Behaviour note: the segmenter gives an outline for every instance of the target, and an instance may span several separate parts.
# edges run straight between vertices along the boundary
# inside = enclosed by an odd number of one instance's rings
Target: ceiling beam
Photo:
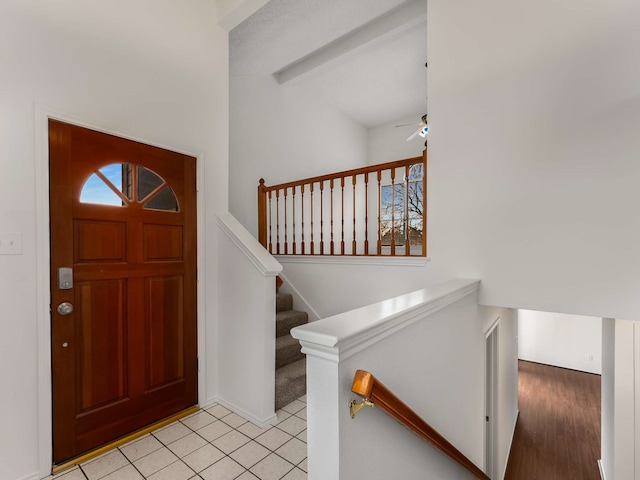
[[[377,19],[325,46],[275,73],[274,76],[280,85],[304,78],[312,72],[349,53],[354,52],[374,42],[380,41],[398,34],[421,23],[426,23],[427,11],[427,0],[415,0]]]

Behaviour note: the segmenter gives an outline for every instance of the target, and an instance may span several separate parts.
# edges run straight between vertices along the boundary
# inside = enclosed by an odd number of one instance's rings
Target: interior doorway
[[[603,350],[603,318],[526,310],[518,310],[519,390],[519,416],[513,440],[505,480],[516,480],[532,478],[580,478],[598,480],[600,476],[598,461],[601,457],[602,407],[602,388],[605,384],[603,367],[606,363],[607,352]]]
[[[498,357],[499,335],[499,318],[487,334],[485,340],[485,446],[485,472],[490,478],[494,478],[497,471],[496,446],[497,437],[498,387]]]

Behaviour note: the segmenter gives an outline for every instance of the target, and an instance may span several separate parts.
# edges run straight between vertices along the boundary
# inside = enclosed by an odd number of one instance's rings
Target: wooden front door
[[[195,158],[57,121],[49,120],[50,173],[51,305],[53,401],[53,441],[54,463],[60,463],[193,405],[197,402],[196,277],[196,199]]]

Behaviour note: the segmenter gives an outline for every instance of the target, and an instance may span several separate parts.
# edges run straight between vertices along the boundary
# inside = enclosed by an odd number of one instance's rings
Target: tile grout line
[[[156,431],[149,432],[148,436],[152,437],[161,446],[134,460],[136,462],[164,448],[175,460],[146,477],[126,454],[122,448],[140,441],[145,437],[140,438],[121,446],[116,447],[112,452],[118,452],[125,460],[126,464],[115,470],[95,479],[90,479],[85,469],[86,465],[92,464],[94,460],[78,465],[79,473],[87,480],[101,480],[131,465],[136,473],[145,480],[179,462],[186,467],[189,474],[189,480],[203,480],[201,473],[225,459],[234,462],[243,470],[236,478],[247,473],[263,480],[250,470],[272,455],[283,461],[285,468],[291,467],[278,479],[282,480],[294,470],[300,470],[305,477],[308,473],[299,466],[307,459],[308,442],[298,437],[307,430],[306,425],[307,420],[298,415],[307,408],[306,401],[298,400],[302,407],[292,413],[283,408],[279,410],[287,416],[274,425],[266,427],[260,427],[221,406],[227,413],[219,417],[207,410],[220,406],[217,404],[179,420]],[[222,454],[221,458],[197,472],[183,459],[188,456],[207,446],[208,444]],[[247,467],[235,460],[232,455],[252,442],[265,449],[267,454]],[[172,450],[169,446],[192,434],[192,433],[206,443],[182,456]],[[291,443],[295,439],[304,444],[305,448],[305,455],[299,462],[295,463],[276,451]],[[227,453],[213,443],[234,432],[248,440]],[[281,434],[286,435],[287,439],[281,444],[274,448],[261,443],[257,439],[273,429]],[[199,431],[216,422],[220,422],[231,430],[209,441]],[[187,433],[169,442],[161,440],[159,433],[178,424],[187,429]],[[197,415],[209,415],[213,420],[196,430],[183,422]],[[305,428],[295,434],[290,433],[279,426],[291,418],[303,422]],[[238,429],[249,424],[259,429],[260,433],[253,437]],[[239,424],[237,419],[233,419],[235,426],[231,424],[231,417],[226,422],[224,419],[233,415],[244,421]],[[57,480],[64,480],[63,476],[70,472],[66,472],[60,476],[51,478]]]
[[[287,471],[280,479],[280,480],[286,476],[292,471],[297,468],[300,468],[297,466],[306,459],[306,455],[297,465],[282,456],[275,451],[290,442],[294,439],[297,439],[297,435],[298,435],[307,428],[304,429],[296,435],[291,434],[278,427],[279,423],[280,424],[289,418],[293,416],[297,418],[306,422],[306,420],[296,416],[296,415],[286,411],[287,410],[282,410],[289,414],[289,416],[277,424],[272,426],[256,437],[254,438],[249,437],[238,430],[237,429],[243,425],[251,422],[245,422],[238,426],[239,427],[234,427],[224,422],[223,417],[218,419],[233,429],[237,431],[241,434],[248,437],[249,441],[244,444],[231,452],[229,454],[225,454],[225,456],[230,458],[234,462],[239,464],[236,460],[230,455],[235,452],[252,441],[262,446],[270,452],[269,454],[259,460],[251,466],[247,468],[240,464],[246,471],[253,474],[250,469],[254,467],[270,455],[273,454],[280,458],[287,463],[293,467]],[[262,444],[255,439],[261,435],[274,428],[287,435],[290,437],[287,441],[278,447],[274,450]],[[305,406],[296,412],[297,413],[306,408],[306,402]],[[304,442],[305,446],[308,443]],[[302,469],[299,469],[306,474]],[[241,476],[244,472],[237,477]],[[302,442],[302,440],[298,439],[298,440]],[[213,444],[213,441],[209,443]],[[217,461],[213,464],[218,463]]]
[[[203,437],[196,432],[187,425],[182,422],[182,418],[172,425],[174,425],[179,423],[189,430],[192,433],[196,434],[200,438],[201,438],[205,441],[205,445],[203,445],[199,448],[190,452],[183,456],[180,456],[168,447],[169,444],[166,444],[151,432],[150,434],[165,448],[167,448],[170,452],[176,456],[178,460],[166,466],[154,473],[154,474],[159,472],[171,465],[172,465],[178,461],[185,465],[194,474],[188,478],[192,479],[194,475],[195,476],[200,477],[201,472],[197,472],[188,464],[182,459],[192,453],[193,453],[201,448],[204,448],[207,444],[211,444],[213,447],[213,444]],[[177,439],[170,443],[176,442],[185,437],[189,435],[189,432],[187,434]],[[140,472],[139,472],[144,479],[148,479]],[[206,412],[206,413],[214,418],[216,418],[215,416]],[[169,425],[163,428],[169,428],[171,425]],[[203,471],[210,466],[207,466]],[[215,445],[214,448],[218,448]],[[214,464],[216,463],[218,462],[214,462]],[[186,417],[189,418],[191,417]]]
[[[250,437],[239,430],[238,429],[244,425],[251,422],[245,421],[236,427],[224,421],[224,417],[225,418],[233,414],[233,412],[227,414],[221,417],[217,417],[206,410],[202,410],[206,413],[216,419],[216,421],[220,421],[232,429],[231,431],[224,434],[211,441],[209,441],[201,435],[198,432],[182,422],[183,418],[179,422],[181,423],[188,429],[193,433],[194,433],[207,442],[222,452],[225,456],[202,470],[203,471],[209,468],[222,460],[227,457],[232,461],[236,463],[242,467],[246,472],[252,472],[249,470],[257,465],[271,454],[275,455],[293,467],[288,470],[282,478],[287,475],[292,471],[297,468],[300,463],[304,462],[306,456],[297,464],[295,464],[276,452],[276,450],[280,448],[293,440],[294,438],[306,444],[306,443],[296,437],[306,429],[304,429],[296,435],[293,435],[283,430],[277,426],[281,423],[294,416],[297,418],[306,422],[306,419],[297,416],[296,413],[298,413],[306,408],[306,402],[305,405],[295,413],[291,413],[283,410],[290,415],[277,424],[273,425],[262,433],[254,438]],[[250,466],[246,467],[235,460],[231,455],[251,442],[255,442],[256,444],[260,445],[266,449],[269,453]],[[212,443],[226,435],[234,431],[235,431],[249,439],[248,441],[228,453],[224,452],[217,447]],[[277,429],[290,437],[287,441],[278,447],[274,450],[260,443],[255,439],[273,428]],[[154,436],[158,441],[171,451],[171,449],[161,441],[161,440]],[[200,472],[194,473],[199,476]],[[299,469],[302,471],[306,474],[303,469]],[[183,457],[177,457],[181,460]],[[186,435],[183,436],[179,438],[184,438]],[[241,476],[244,472],[240,474]],[[174,440],[178,441],[179,439]],[[201,428],[205,428],[205,426]],[[172,451],[172,453],[176,453]]]

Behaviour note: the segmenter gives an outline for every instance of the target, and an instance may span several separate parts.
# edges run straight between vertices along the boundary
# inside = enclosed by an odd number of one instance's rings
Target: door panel
[[[176,381],[183,377],[184,354],[183,349],[183,309],[181,292],[183,288],[182,277],[178,276],[170,277],[156,277],[147,279],[146,293],[148,297],[145,303],[147,310],[145,314],[147,332],[146,336],[148,344],[147,353],[148,372],[147,389],[151,390]]]
[[[155,261],[166,261],[170,260],[181,261],[183,258],[183,252],[182,248],[183,242],[183,229],[181,226],[169,225],[150,225],[148,224],[144,226],[144,260],[148,262]]]
[[[110,261],[126,262],[127,243],[126,226],[126,222],[103,221],[101,222],[81,219],[75,221],[74,236],[75,256],[75,263],[90,263]]]
[[[77,314],[76,331],[78,350],[76,361],[78,362],[78,413],[85,414],[96,408],[102,408],[107,405],[121,400],[128,395],[127,383],[126,320],[126,279],[102,280],[91,282],[79,282],[75,287],[78,291],[76,303]]]
[[[56,121],[49,122],[50,146],[50,180],[52,343],[54,462],[59,463],[177,412],[197,403],[196,287],[196,215],[195,158]],[[58,289],[57,269],[61,267],[73,267],[74,284],[70,289]],[[74,311],[66,315],[58,314],[56,306],[63,302],[73,303]]]

